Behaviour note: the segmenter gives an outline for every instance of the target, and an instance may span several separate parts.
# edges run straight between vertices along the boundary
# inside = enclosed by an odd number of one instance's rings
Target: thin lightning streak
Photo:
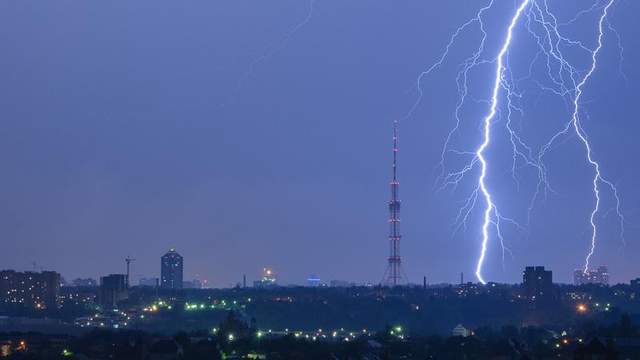
[[[451,48],[463,31],[473,24],[478,23],[480,24],[480,29],[484,35],[479,50],[470,58],[466,60],[467,64],[470,59],[476,59],[482,51],[484,42],[486,38],[486,34],[484,30],[481,18],[482,14],[492,6],[494,0],[490,0],[489,4],[479,10],[476,16],[457,28],[450,38],[446,46],[444,51],[437,61],[428,68],[419,74],[416,83],[416,87],[418,94],[418,96],[413,104],[403,119],[409,119],[413,113],[421,102],[423,95],[421,84],[423,79],[441,66],[448,56]]]
[[[492,7],[493,0],[489,4],[479,10],[476,16],[473,20],[478,22],[482,37],[478,47],[475,52],[460,65],[460,70],[456,77],[456,84],[458,92],[458,101],[455,107],[454,115],[456,122],[455,126],[448,133],[442,148],[441,156],[441,160],[438,166],[441,170],[440,175],[436,181],[439,182],[444,178],[446,154],[453,136],[459,129],[462,121],[460,113],[469,92],[468,83],[469,71],[484,61],[479,61],[480,57],[484,50],[487,35],[482,18],[483,13]],[[439,60],[439,64],[445,59],[452,41],[455,41],[456,36],[452,37],[445,53]],[[421,74],[422,76],[431,72],[436,64],[440,66],[437,62],[429,69]],[[465,152],[458,152],[458,154],[464,154]],[[458,29],[463,29],[465,25]],[[460,175],[464,176],[464,172]],[[472,152],[466,152],[468,154]]]
[[[304,19],[289,30],[281,40],[273,46],[269,47],[263,54],[253,60],[249,65],[246,70],[237,83],[232,97],[232,101],[237,96],[245,82],[249,79],[259,65],[265,62],[286,46],[296,33],[298,33],[303,27],[309,23],[313,15],[316,0],[310,0],[309,3],[308,11]]]
[[[478,280],[485,285],[486,282],[482,275],[482,268],[486,255],[488,239],[489,239],[489,227],[492,222],[492,214],[496,215],[496,208],[492,200],[492,197],[485,182],[487,174],[487,161],[483,153],[490,144],[491,134],[491,123],[497,112],[498,98],[502,75],[504,71],[503,64],[503,59],[511,43],[513,30],[520,17],[530,0],[524,0],[517,9],[509,25],[506,38],[500,50],[496,59],[496,70],[489,114],[484,119],[484,140],[476,152],[479,161],[481,165],[481,173],[478,181],[478,185],[485,201],[485,206],[483,219],[481,252],[477,264],[475,273]]]
[[[620,34],[619,33],[613,26],[607,18],[607,25],[609,30],[616,36],[618,49],[619,51],[619,63],[618,70],[620,74],[620,76],[626,81],[624,82],[628,82],[628,79],[626,75],[623,70],[624,54],[624,48],[622,45],[622,39]]]
[[[584,269],[585,274],[589,269],[589,262],[594,253],[597,240],[597,227],[595,218],[598,213],[600,206],[600,189],[597,183],[601,182],[606,184],[613,189],[617,202],[618,210],[620,202],[616,187],[610,182],[602,177],[599,162],[593,159],[592,150],[587,137],[582,128],[579,118],[579,110],[580,112],[579,102],[583,92],[583,87],[597,68],[597,57],[603,45],[603,24],[607,16],[609,9],[615,0],[610,0],[604,8],[601,16],[598,22],[598,29],[599,33],[598,37],[597,46],[593,51],[591,57],[592,61],[590,69],[576,87],[576,94],[574,98],[574,110],[572,116],[571,122],[576,133],[579,138],[584,145],[587,153],[588,162],[594,167],[595,173],[593,180],[593,191],[596,199],[595,204],[590,216],[590,222],[592,230],[591,243],[588,255],[585,260]]]
[[[527,14],[529,21],[527,25],[527,29],[530,35],[536,40],[539,47],[546,56],[546,63],[547,75],[551,80],[556,88],[545,86],[538,81],[534,82],[543,90],[548,91],[564,99],[570,109],[569,101],[566,100],[566,96],[574,90],[576,85],[577,70],[565,60],[562,52],[560,49],[560,44],[570,45],[576,43],[560,35],[557,29],[557,22],[554,16],[550,14],[545,0],[544,13],[540,6],[534,2],[533,6],[534,10],[531,14]],[[549,191],[553,191],[548,184],[547,179],[547,171],[543,158],[550,149],[555,140],[568,132],[570,125],[569,122],[561,131],[554,135],[548,143],[543,146],[538,155],[537,162],[539,164],[538,173],[538,183],[528,209],[528,221],[529,225],[531,221],[531,214],[542,187],[544,188],[545,200]],[[594,9],[600,4],[597,0],[589,9],[581,11],[572,19],[562,25],[568,25],[574,22],[581,16]],[[542,37],[534,32],[531,26],[531,18],[536,23],[540,25],[545,34]],[[552,62],[557,61],[558,73],[552,74]],[[564,73],[571,80],[571,86],[566,86]],[[552,22],[545,19],[545,14],[550,17]],[[580,47],[588,52],[591,52],[583,46],[584,47]]]
[[[581,17],[593,11],[597,8],[600,7],[599,1],[596,1],[592,6],[586,9],[581,10],[578,12],[576,14],[573,18],[565,22],[558,24],[560,26],[567,26],[572,24],[578,20]]]

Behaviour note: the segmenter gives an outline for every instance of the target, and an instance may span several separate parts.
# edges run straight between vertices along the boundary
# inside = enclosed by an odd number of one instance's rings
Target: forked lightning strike
[[[498,213],[486,184],[487,166],[487,161],[484,156],[485,149],[489,146],[491,137],[491,125],[497,111],[499,89],[504,70],[503,63],[504,57],[510,46],[513,35],[513,30],[525,8],[528,4],[530,0],[525,0],[517,9],[508,27],[506,38],[497,58],[496,72],[492,94],[490,112],[484,119],[483,132],[484,140],[481,145],[476,151],[477,157],[481,164],[481,173],[478,181],[478,185],[485,200],[485,205],[482,228],[482,238],[481,251],[476,268],[475,274],[479,281],[484,284],[485,281],[482,275],[482,267],[486,254],[487,246],[489,235],[489,227],[492,221],[492,213],[497,224],[499,221]]]
[[[581,97],[583,93],[583,88],[597,67],[597,57],[603,45],[603,23],[614,0],[609,0],[603,10],[598,22],[598,35],[597,46],[591,53],[591,67],[583,78],[577,85],[575,89],[575,94],[573,102],[574,108],[570,123],[578,137],[585,147],[588,162],[594,167],[595,172],[593,180],[593,191],[596,199],[595,204],[590,216],[590,222],[592,230],[591,243],[589,251],[585,259],[584,270],[585,274],[589,269],[589,262],[595,251],[597,236],[597,227],[595,218],[600,208],[600,193],[599,182],[606,184],[612,189],[616,202],[616,211],[622,222],[624,222],[624,218],[620,210],[620,200],[617,189],[614,184],[602,177],[599,162],[594,159],[591,147],[586,134],[582,128],[579,118],[580,107],[579,105]]]
[[[418,98],[405,117],[409,118],[422,100],[421,81],[444,63],[456,41],[467,28],[477,25],[481,35],[478,47],[461,64],[455,80],[459,96],[454,112],[455,124],[445,139],[441,156],[439,181],[442,188],[455,187],[473,170],[479,168],[476,186],[460,209],[456,218],[457,229],[462,226],[466,229],[468,219],[478,203],[480,195],[483,204],[482,215],[480,251],[475,270],[476,277],[482,283],[486,283],[482,273],[492,230],[501,244],[503,261],[505,252],[509,252],[500,226],[503,221],[523,229],[514,220],[501,215],[487,182],[490,165],[486,152],[492,142],[492,126],[506,113],[505,127],[511,144],[512,160],[511,175],[519,189],[520,184],[516,172],[521,165],[536,169],[539,178],[529,209],[529,219],[541,190],[547,193],[550,189],[544,158],[557,140],[573,132],[585,147],[587,163],[595,170],[592,181],[595,204],[590,214],[591,240],[584,266],[585,273],[596,248],[598,234],[597,219],[601,205],[601,185],[606,185],[611,191],[616,204],[614,209],[620,220],[620,235],[624,243],[624,219],[618,190],[612,182],[603,177],[600,163],[594,158],[591,145],[580,120],[581,110],[580,103],[584,88],[597,68],[597,57],[603,46],[605,26],[617,37],[620,56],[623,50],[619,35],[607,18],[609,12],[615,0],[597,1],[588,8],[580,11],[569,21],[560,24],[555,15],[550,11],[547,0],[522,0],[513,11],[497,54],[487,59],[483,58],[488,35],[482,16],[494,7],[494,1],[490,0],[488,4],[480,9],[473,18],[462,25],[454,32],[438,60],[418,76]],[[524,111],[518,104],[523,95],[519,91],[519,83],[529,81],[544,91],[549,92],[563,99],[571,110],[566,124],[541,147],[537,155],[514,128],[512,119],[514,112],[524,117]],[[469,74],[472,69],[485,64],[495,64],[488,114],[482,119],[482,136],[480,145],[474,150],[459,150],[449,148],[452,137],[462,126],[461,112],[469,92]],[[516,80],[509,65],[509,56],[514,40],[514,32],[521,24],[537,45],[538,51],[529,66],[529,75]],[[574,24],[581,17],[598,11],[596,46],[592,49],[582,41],[571,39],[561,33],[560,28]],[[562,54],[565,48],[574,48],[588,56],[591,65],[586,69],[578,69]],[[446,173],[446,159],[449,154],[471,158],[462,168]],[[532,69],[540,61],[546,70],[545,79],[534,78]],[[499,101],[501,94],[507,101],[503,106]]]

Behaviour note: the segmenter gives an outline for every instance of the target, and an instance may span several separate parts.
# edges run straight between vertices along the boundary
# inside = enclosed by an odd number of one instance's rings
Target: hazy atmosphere
[[[422,100],[407,117],[418,96],[416,78],[440,58],[456,28],[473,17],[486,1],[352,0],[204,1],[7,1],[0,2],[0,228],[2,268],[56,270],[68,279],[124,272],[126,256],[138,259],[132,266],[132,281],[160,275],[160,256],[173,247],[184,257],[185,279],[208,279],[210,287],[229,287],[246,278],[256,280],[265,266],[273,267],[282,283],[304,283],[311,273],[328,280],[380,283],[387,265],[393,120],[399,120],[399,176],[402,205],[402,261],[410,282],[457,282],[462,271],[472,281],[480,248],[480,207],[473,211],[466,226],[456,226],[456,216],[474,187],[475,174],[453,187],[441,187],[439,163],[447,135],[455,123],[458,66],[476,49],[480,33],[470,29],[461,34],[443,65],[421,79]],[[531,202],[539,177],[533,169],[518,166],[517,182],[512,176],[511,150],[502,112],[486,155],[490,162],[487,180],[502,214],[523,226],[504,225],[505,256],[494,233],[489,240],[484,270],[487,281],[520,283],[524,265],[542,265],[552,270],[555,282],[571,282],[573,270],[583,266],[591,238],[589,218],[595,200],[592,191],[593,167],[588,164],[583,146],[572,133],[555,142],[545,158],[551,190]],[[613,192],[603,187],[597,245],[591,264],[608,265],[613,283],[629,281],[640,273],[640,207],[637,97],[640,92],[640,51],[637,28],[640,2],[627,0],[612,5],[597,69],[582,93],[582,123],[604,177],[618,187],[625,227],[622,235]],[[516,127],[536,152],[571,118],[570,106],[529,81],[518,90],[524,95]],[[450,142],[458,151],[471,151],[479,145],[482,119],[486,116],[495,64],[488,63],[473,69],[468,103],[461,110],[463,126]],[[540,70],[544,65],[528,66],[537,55],[524,26],[514,28],[514,43],[507,56],[515,79]],[[486,58],[498,53],[508,18],[517,3],[504,0],[487,15]],[[596,44],[596,14],[588,14],[566,27],[590,49]],[[553,1],[551,5],[560,23],[569,21],[586,5],[579,1]],[[567,50],[581,68],[587,68],[589,57]],[[445,172],[455,171],[462,163],[447,154]]]

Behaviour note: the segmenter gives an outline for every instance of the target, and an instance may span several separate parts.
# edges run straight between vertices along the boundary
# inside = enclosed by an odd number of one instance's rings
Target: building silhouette
[[[99,296],[98,297],[100,305],[104,308],[108,309],[117,308],[119,302],[127,299],[128,295],[126,275],[124,274],[111,274],[100,278]]]
[[[161,257],[161,272],[160,287],[167,289],[183,289],[183,257],[174,250],[176,249],[170,249],[166,254]]]
[[[607,266],[599,266],[597,269],[584,271],[583,269],[578,269],[574,271],[574,285],[578,286],[582,285],[593,284],[608,286],[609,284],[609,274]]]
[[[4,270],[0,272],[0,301],[6,304],[11,304],[22,305],[26,307],[40,310],[57,308],[60,290],[61,277],[59,273],[51,271],[33,272],[19,272],[11,270]]]
[[[524,296],[532,302],[548,300],[553,298],[553,292],[552,271],[546,269],[542,266],[527,266],[523,273],[523,288]]]

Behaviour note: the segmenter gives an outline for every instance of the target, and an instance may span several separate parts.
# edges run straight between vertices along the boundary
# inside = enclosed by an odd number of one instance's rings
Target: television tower
[[[388,266],[383,280],[383,284],[389,286],[396,286],[400,284],[405,277],[401,265],[400,247],[399,249],[401,236],[400,231],[400,211],[401,203],[399,199],[399,182],[397,176],[398,132],[398,121],[394,121],[393,128],[393,162],[392,166],[393,176],[390,186],[391,190],[391,199],[388,204],[390,214],[389,219],[390,231],[389,235],[390,249],[390,254],[388,258]]]

